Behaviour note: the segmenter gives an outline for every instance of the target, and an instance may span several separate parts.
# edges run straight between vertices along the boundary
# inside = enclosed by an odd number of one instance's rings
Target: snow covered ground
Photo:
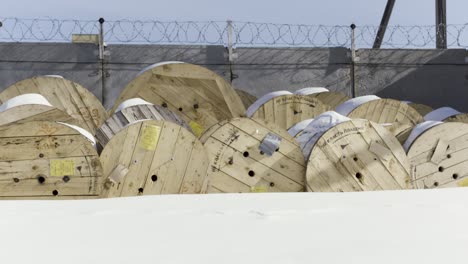
[[[457,189],[354,193],[321,193],[185,195],[150,196],[116,199],[69,201],[0,201],[0,263],[50,264],[61,263],[127,263],[131,264],[162,263],[394,263],[467,263],[468,233],[468,189]]]

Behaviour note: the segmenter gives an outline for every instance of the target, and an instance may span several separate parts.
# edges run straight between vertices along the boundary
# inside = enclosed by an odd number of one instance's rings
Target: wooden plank
[[[262,119],[267,122],[275,124],[281,128],[286,129],[301,121],[313,118],[326,111],[330,110],[331,108],[312,96],[289,94],[275,97],[268,101],[258,108],[252,116],[252,118],[258,119]]]
[[[106,183],[101,197],[112,197],[159,194],[198,193],[206,192],[208,161],[207,153],[197,138],[186,129],[172,122],[161,120],[146,120],[131,124],[121,130],[111,138],[101,154],[101,161],[103,166]],[[116,166],[125,167],[128,171],[119,183],[113,182],[109,178]]]
[[[313,147],[308,160],[306,176],[308,191],[320,192],[327,191],[334,191],[338,192],[355,191],[390,190],[410,188],[409,181],[409,163],[400,161],[407,159],[402,147],[394,136],[381,126],[362,119],[356,119],[343,122],[331,128],[321,135]]]
[[[35,121],[31,122],[6,126],[0,128],[0,153],[0,197],[7,199],[12,199],[28,197],[32,199],[40,198],[61,199],[96,197],[100,194],[102,171],[101,163],[97,152],[87,138],[75,130],[62,124],[46,121]]]
[[[292,137],[285,131],[274,133],[280,128],[271,129],[272,124],[267,125],[261,121],[247,118],[235,118],[226,122],[222,122],[208,130],[202,137],[203,142],[208,152],[210,168],[208,172],[209,180],[208,192],[214,188],[214,192],[282,192],[303,191],[305,184],[305,162],[299,147]],[[278,150],[270,156],[260,151],[259,147],[263,140],[270,132],[282,137]]]
[[[43,95],[52,105],[65,112],[80,123],[85,129],[94,134],[96,130],[107,118],[107,113],[99,100],[88,90],[79,84],[60,77],[46,76],[37,76],[17,82],[0,93],[0,104],[18,95],[29,93],[37,93]]]
[[[179,113],[182,118],[188,123],[195,122],[201,127],[205,129],[223,120],[242,116],[245,112],[245,108],[241,100],[233,88],[222,78],[213,72],[203,67],[185,63],[170,63],[156,66],[147,70],[138,76],[128,84],[115,103],[113,112],[121,102],[134,97],[139,97],[151,103],[160,105],[164,104],[168,106],[169,110]]]

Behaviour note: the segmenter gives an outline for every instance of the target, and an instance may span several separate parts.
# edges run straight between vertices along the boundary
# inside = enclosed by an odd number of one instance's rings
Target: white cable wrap
[[[288,129],[288,133],[293,137],[294,137],[299,133],[305,129],[314,119],[306,119],[308,120],[304,120],[297,123]]]
[[[264,95],[261,97],[256,101],[247,109],[246,116],[249,117],[253,116],[254,113],[264,104],[274,98],[279,96],[286,95],[290,95],[294,94],[288,91],[276,91]]]
[[[64,77],[60,75],[44,75],[43,77],[57,78],[64,79]]]
[[[380,97],[373,95],[365,95],[367,96],[362,96],[354,98],[348,100],[336,107],[336,112],[342,115],[347,116],[356,108],[361,105],[368,102],[381,99]]]
[[[34,105],[44,105],[48,106],[53,107],[45,97],[39,94],[33,93],[29,93],[31,94],[25,94],[14,97],[8,100],[1,105],[0,106],[0,112],[3,112],[14,107],[18,106],[31,104]]]
[[[457,110],[450,107],[442,107],[440,108],[439,108],[430,112],[424,116],[424,120],[429,121],[442,121],[452,116],[457,115],[462,113],[458,111]]]
[[[340,123],[345,122],[351,120],[351,119],[338,113],[334,111],[327,111],[318,116],[304,129],[302,134],[297,138],[303,153],[306,160],[308,160],[312,149],[315,145],[318,140],[326,131]]]
[[[80,127],[66,123],[62,122],[58,122],[56,123],[62,124],[71,128],[77,131],[89,140],[92,144],[95,149],[96,147],[96,141],[94,137],[91,133],[84,129]]]
[[[409,149],[418,136],[420,135],[429,129],[435,126],[443,123],[444,122],[436,121],[426,121],[422,123],[421,123],[414,127],[411,133],[406,141],[403,146],[406,152],[408,152]]]
[[[138,105],[153,105],[153,104],[146,101],[140,98],[131,98],[121,103],[118,107],[115,112],[117,112],[121,111],[126,108]]]
[[[171,64],[181,64],[185,62],[177,61],[164,61],[166,62],[162,62],[156,63],[146,67],[139,72],[136,76],[138,76],[149,70],[154,68],[160,66]]]
[[[298,90],[294,92],[294,94],[301,95],[309,95],[318,93],[329,92],[329,90],[323,87],[306,87],[308,88],[303,88]]]

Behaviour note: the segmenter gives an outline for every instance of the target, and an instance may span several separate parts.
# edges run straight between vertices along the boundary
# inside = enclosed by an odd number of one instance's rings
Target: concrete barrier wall
[[[355,90],[357,95],[374,94],[381,96],[429,104],[434,107],[449,105],[463,111],[468,111],[468,106],[465,102],[468,95],[468,66],[466,62],[467,50],[358,50],[357,55],[358,59],[353,70],[348,48],[236,48],[237,59],[231,64],[228,60],[227,48],[220,46],[171,45],[109,45],[106,49],[107,54],[102,62],[98,57],[98,47],[93,44],[47,43],[0,43],[0,91],[17,81],[37,75],[50,74],[58,74],[81,84],[89,89],[109,108],[125,86],[141,69],[152,64],[163,61],[181,61],[202,65],[216,72],[232,83],[236,87],[257,96],[276,90],[294,90],[310,86],[322,86],[351,95],[352,80],[351,76],[355,76]]]

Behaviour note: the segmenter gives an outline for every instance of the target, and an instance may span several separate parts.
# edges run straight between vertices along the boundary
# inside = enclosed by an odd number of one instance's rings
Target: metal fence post
[[[99,21],[100,26],[99,31],[99,58],[101,66],[101,100],[104,106],[105,104],[106,106],[106,91],[105,78],[106,78],[104,58],[104,25],[105,19],[101,17],[98,21]]]
[[[355,82],[355,68],[356,56],[355,37],[355,30],[356,26],[355,24],[351,24],[350,26],[351,30],[351,67],[350,71],[351,87],[351,95],[353,98],[356,97]]]
[[[227,41],[228,57],[230,76],[230,82],[232,83],[235,78],[237,78],[238,77],[234,74],[233,69],[234,60],[235,60],[237,56],[236,55],[234,52],[234,48],[233,31],[233,27],[232,22],[233,21],[229,20],[227,22]]]

